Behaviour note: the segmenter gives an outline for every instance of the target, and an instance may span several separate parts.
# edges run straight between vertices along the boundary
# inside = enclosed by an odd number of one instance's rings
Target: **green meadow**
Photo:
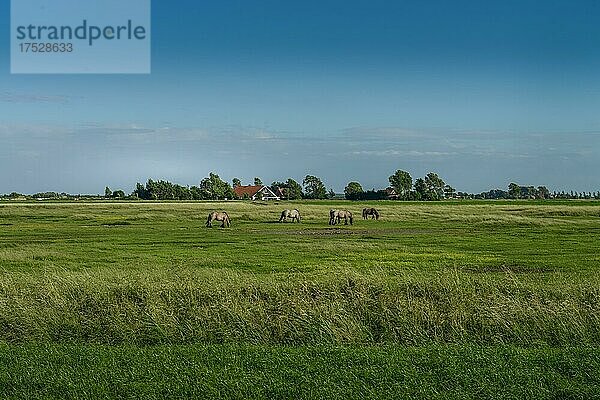
[[[357,398],[600,398],[600,202],[571,201],[441,202],[437,203],[306,201],[270,203],[230,202],[214,203],[104,202],[82,203],[0,203],[0,391],[7,398]],[[355,213],[354,225],[327,225],[330,208],[345,208]],[[232,219],[232,228],[204,227],[208,212],[226,210]],[[276,223],[282,209],[299,208],[303,223]],[[362,220],[361,209],[372,205],[382,212],[380,221]]]

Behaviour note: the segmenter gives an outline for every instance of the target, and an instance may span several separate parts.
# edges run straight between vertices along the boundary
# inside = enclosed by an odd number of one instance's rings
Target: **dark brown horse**
[[[378,220],[380,215],[379,216],[379,212],[374,208],[364,208],[362,212],[362,216],[364,220],[368,219],[369,216],[371,216],[371,219],[375,219]]]

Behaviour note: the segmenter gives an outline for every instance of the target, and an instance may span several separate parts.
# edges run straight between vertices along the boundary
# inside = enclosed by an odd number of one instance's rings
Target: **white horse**
[[[299,224],[301,221],[301,216],[298,210],[297,209],[291,210],[287,209],[283,211],[282,210],[281,216],[279,220],[279,222],[286,222],[289,217],[293,222],[297,221]]]
[[[348,225],[348,221],[352,226],[353,222],[353,216],[351,212],[346,210],[332,210],[334,209],[330,210],[330,214],[329,225],[335,225],[340,223],[342,218],[345,222],[345,225]]]
[[[212,222],[216,220],[217,221],[222,221],[222,223],[221,227],[230,227],[231,225],[230,219],[227,213],[225,212],[213,212],[208,215],[206,226],[207,227],[212,227]]]

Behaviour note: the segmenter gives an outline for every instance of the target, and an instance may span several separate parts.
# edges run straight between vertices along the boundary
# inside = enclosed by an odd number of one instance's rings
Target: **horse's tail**
[[[207,218],[206,226],[209,227],[211,222],[212,217],[212,213],[209,213],[209,214]]]
[[[366,208],[363,208],[362,213],[362,215],[363,219],[367,219],[368,212]]]
[[[295,209],[297,210],[295,210],[297,214],[297,218],[298,222],[301,222],[301,215],[299,211],[300,210]]]
[[[380,215],[378,211],[375,209],[373,210],[375,215],[376,220],[379,220]]]
[[[228,212],[223,211],[223,213],[226,217],[226,222],[228,227],[232,226],[231,225],[231,220],[228,214],[226,213]]]
[[[348,212],[349,222],[350,220],[350,225],[353,225],[353,216],[351,212]]]

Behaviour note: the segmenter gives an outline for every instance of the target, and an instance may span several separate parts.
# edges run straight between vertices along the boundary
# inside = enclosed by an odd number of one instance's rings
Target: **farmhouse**
[[[255,186],[237,186],[232,189],[238,199],[248,198],[254,201],[257,200],[280,200],[280,196],[276,195],[268,186],[260,185]]]
[[[387,199],[397,199],[400,197],[394,188],[390,187],[389,187],[385,189]]]

